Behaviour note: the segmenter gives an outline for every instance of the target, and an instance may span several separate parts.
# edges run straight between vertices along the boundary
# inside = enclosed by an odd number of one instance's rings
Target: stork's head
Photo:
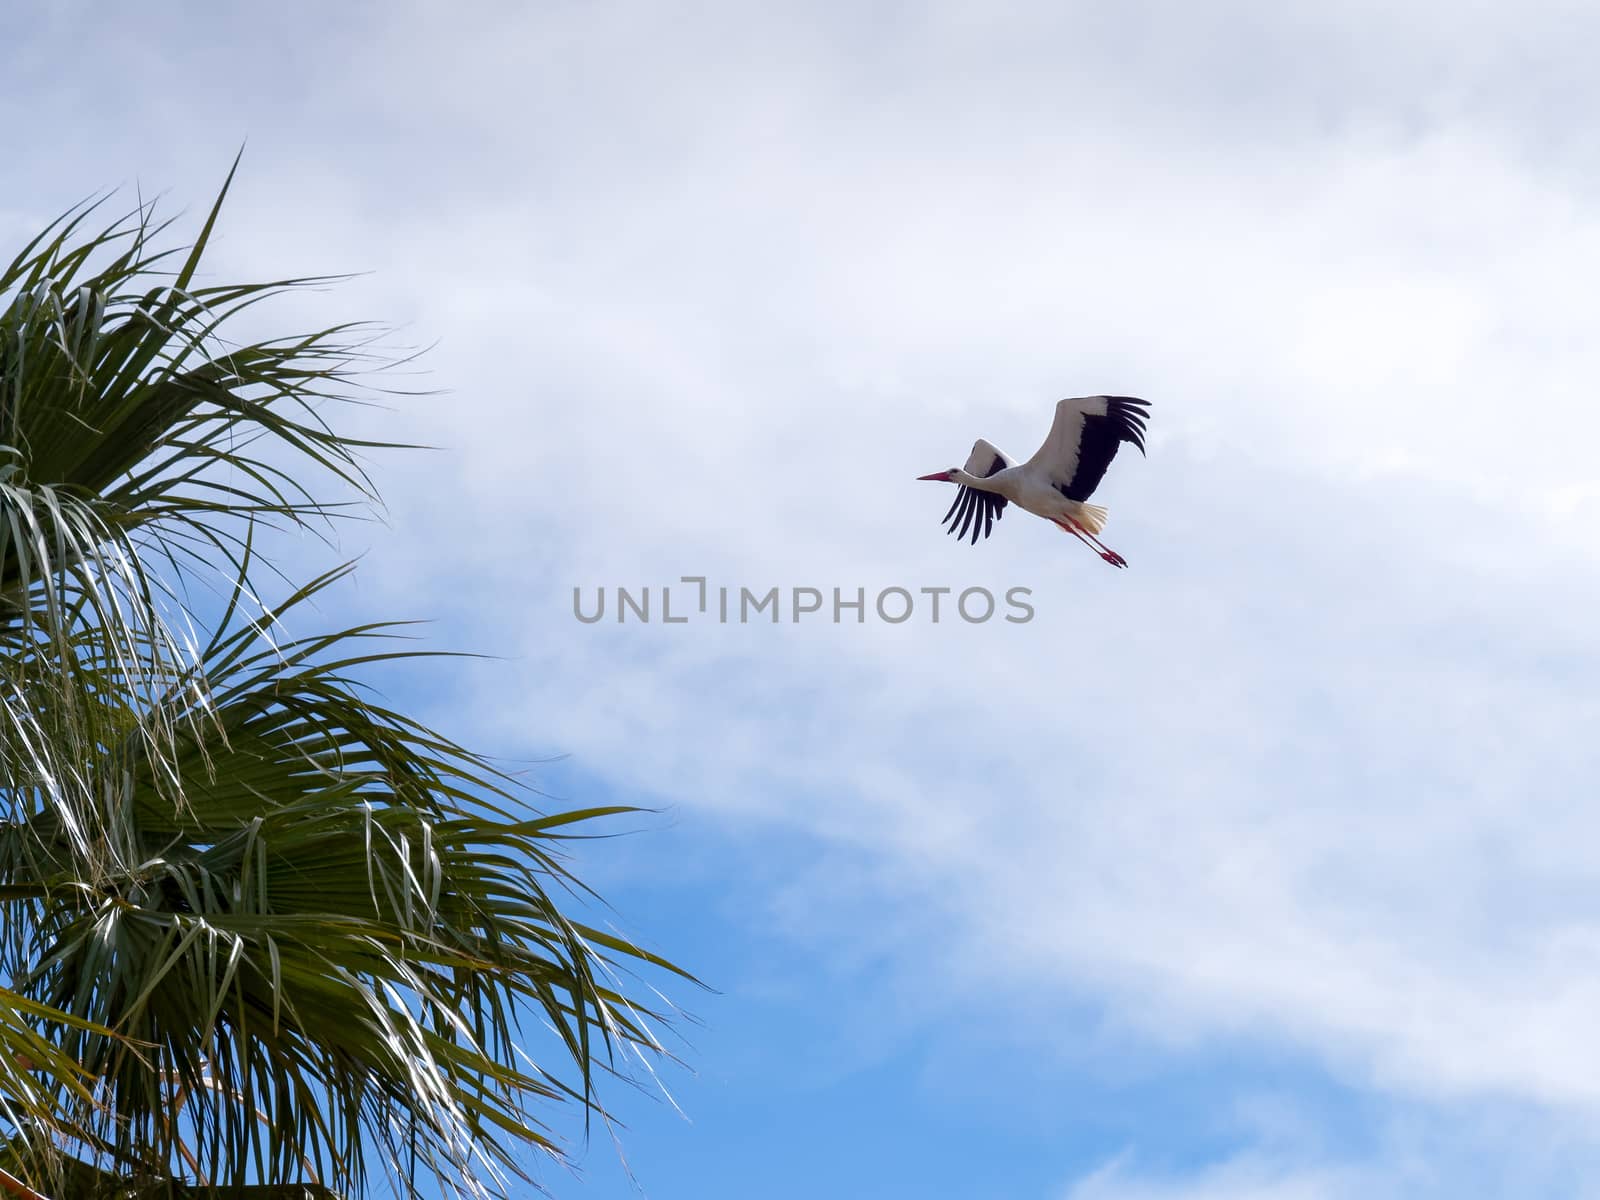
[[[917,477],[919,480],[932,481],[949,482],[954,481],[958,468],[951,468],[947,470]]]

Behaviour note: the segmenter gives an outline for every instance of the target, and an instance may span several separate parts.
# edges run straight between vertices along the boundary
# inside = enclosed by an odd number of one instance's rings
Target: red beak
[[[918,480],[946,482],[950,480],[950,471],[943,471],[918,477]]]

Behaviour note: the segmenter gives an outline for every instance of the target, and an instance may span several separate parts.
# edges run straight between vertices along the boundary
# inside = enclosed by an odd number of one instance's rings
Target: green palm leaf
[[[526,1152],[561,1153],[535,1109],[568,1098],[596,1113],[595,1072],[625,1068],[621,1055],[662,1053],[634,971],[646,967],[682,972],[624,939],[574,922],[556,901],[585,894],[560,854],[561,841],[622,808],[541,815],[494,765],[375,700],[358,678],[374,664],[419,656],[391,623],[296,636],[307,603],[349,570],[327,572],[269,610],[257,600],[255,530],[261,522],[322,522],[338,510],[303,483],[311,464],[331,483],[371,495],[354,443],[322,422],[325,405],[343,400],[367,350],[349,328],[242,346],[224,340],[226,325],[244,307],[309,282],[196,287],[197,269],[221,196],[193,248],[162,252],[150,208],[83,236],[88,209],[62,218],[0,274],[0,729],[0,964],[14,982],[0,997],[0,1117],[14,1134],[0,1169],[40,1185],[55,1180],[80,1195],[180,1194],[183,1179],[241,1196],[282,1185],[360,1194],[378,1174],[403,1195],[430,1175],[448,1192],[495,1193],[526,1173]],[[221,616],[196,611],[183,600],[195,575],[232,580]]]

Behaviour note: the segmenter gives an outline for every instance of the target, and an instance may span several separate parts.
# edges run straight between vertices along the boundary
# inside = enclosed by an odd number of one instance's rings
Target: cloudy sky
[[[427,616],[431,642],[502,655],[385,680],[391,694],[474,745],[535,767],[540,786],[574,802],[629,800],[661,810],[582,856],[623,927],[703,975],[717,994],[685,990],[669,1104],[649,1088],[614,1095],[636,1185],[656,1200],[837,1196],[1146,1200],[1600,1196],[1600,743],[1600,533],[1600,338],[1600,85],[1592,68],[1600,11],[1587,3],[1035,2],[569,3],[33,5],[0,46],[0,233],[10,246],[79,197],[112,185],[202,211],[242,142],[246,156],[211,264],[218,277],[352,270],[367,274],[279,314],[286,326],[371,316],[428,351],[420,396],[357,420],[385,436],[444,448],[378,460],[389,525],[345,531],[342,552],[367,556],[340,604],[358,616]],[[1025,458],[1043,437],[1056,398],[1105,391],[1150,399],[1149,457],[1120,456],[1098,496],[1130,571],[1113,572],[1046,524],[1015,513],[976,548],[942,534],[948,490],[913,478],[960,462],[979,435]],[[661,587],[690,610],[687,575],[736,590],[1031,589],[1032,621],[882,620],[660,623]],[[558,1196],[629,1195],[613,1144],[571,1123],[580,1172],[545,1174]],[[652,622],[575,621],[573,591],[653,594]]]

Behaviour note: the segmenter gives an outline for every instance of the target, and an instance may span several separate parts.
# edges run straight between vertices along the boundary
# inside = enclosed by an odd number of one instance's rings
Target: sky
[[[371,317],[425,352],[413,395],[350,417],[353,429],[440,448],[376,458],[387,521],[345,529],[336,551],[363,560],[328,617],[426,617],[429,644],[497,654],[384,678],[389,696],[574,804],[633,802],[655,810],[579,857],[619,927],[698,973],[715,991],[676,988],[675,1067],[615,1096],[621,1149],[569,1119],[576,1169],[540,1173],[556,1196],[1281,1200],[1600,1196],[1600,813],[1594,809],[1600,644],[1590,606],[1600,581],[1599,367],[1600,153],[1592,136],[1600,14],[1591,4],[1161,2],[310,4],[24,5],[0,51],[0,236],[13,246],[73,201],[112,186],[200,215],[242,144],[244,157],[210,262],[218,278],[361,272],[274,315],[285,328]],[[1044,523],[1014,511],[977,547],[944,536],[948,491],[914,477],[961,463],[978,436],[1024,459],[1043,438],[1055,399],[1103,391],[1150,400],[1149,456],[1120,455],[1095,499],[1130,570],[1113,571]],[[1028,589],[1031,621],[931,619],[920,588]],[[785,598],[781,621],[661,620],[695,609],[692,578]],[[573,605],[622,588],[653,593],[652,621],[576,621]],[[871,602],[892,587],[920,601],[909,621],[882,620]],[[826,609],[793,620],[794,588],[817,588]],[[869,607],[832,621],[833,589]],[[326,566],[326,546],[285,549]]]

